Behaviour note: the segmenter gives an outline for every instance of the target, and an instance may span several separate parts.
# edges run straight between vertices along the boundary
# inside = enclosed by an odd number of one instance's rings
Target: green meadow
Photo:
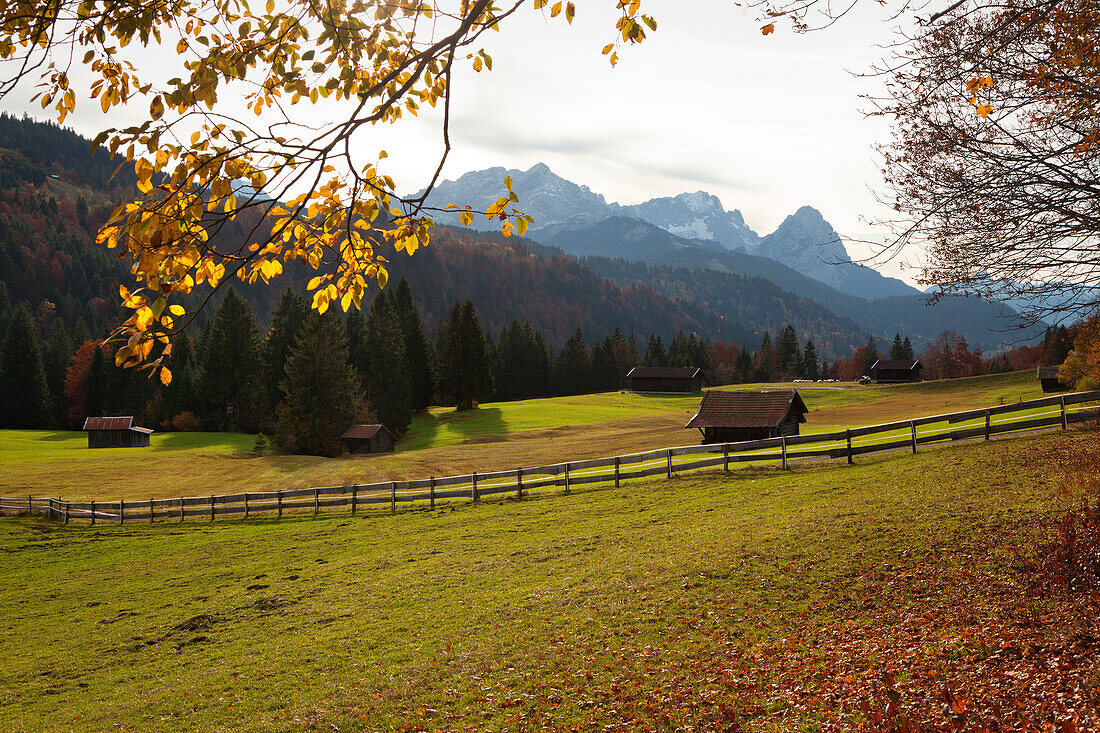
[[[833,718],[853,725],[887,659],[848,647],[834,660],[814,638],[854,627],[894,634],[894,624],[877,616],[889,607],[906,614],[933,613],[961,568],[995,574],[999,584],[1019,584],[987,541],[1044,512],[1077,501],[1065,488],[1076,470],[1091,469],[1095,433],[1075,430],[925,452],[857,459],[856,464],[803,464],[788,471],[766,468],[630,482],[620,487],[418,510],[275,521],[249,520],[183,525],[63,526],[32,518],[0,519],[4,582],[0,586],[0,728],[11,731],[74,730],[224,731],[595,730],[725,730],[732,720],[747,730],[814,730]],[[939,624],[928,648],[933,659],[975,633],[991,634],[982,615],[967,614]],[[936,591],[893,581],[937,572]],[[797,702],[786,698],[794,688],[818,692]],[[849,689],[828,703],[820,689]],[[978,593],[959,608],[981,608]],[[997,639],[983,637],[982,648],[996,649]]]

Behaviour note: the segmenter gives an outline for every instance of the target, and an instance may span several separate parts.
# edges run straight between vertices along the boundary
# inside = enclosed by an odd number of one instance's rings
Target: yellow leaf
[[[166,367],[161,367],[159,375],[160,380],[163,385],[166,386],[170,385],[172,378],[172,374],[170,370]]]
[[[180,316],[184,315],[186,311],[183,307],[177,304],[171,304],[168,309],[173,315]]]
[[[154,317],[153,311],[147,306],[143,306],[135,312],[134,319],[134,324],[137,329],[143,331],[147,329]]]
[[[987,118],[992,111],[992,107],[988,104],[984,104],[978,106],[976,110],[977,115],[983,118]]]

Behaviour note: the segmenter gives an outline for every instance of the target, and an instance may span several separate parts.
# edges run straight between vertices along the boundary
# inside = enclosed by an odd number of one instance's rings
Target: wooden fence
[[[561,487],[568,494],[574,487],[597,483],[613,483],[617,488],[622,481],[660,475],[670,478],[677,472],[742,463],[778,462],[785,469],[790,461],[812,458],[846,459],[849,464],[859,455],[902,449],[918,452],[918,445],[991,436],[1005,433],[1100,420],[1100,407],[1084,404],[1100,400],[1100,391],[1074,393],[840,431],[720,444],[684,446],[604,458],[457,476],[366,484],[136,501],[68,501],[42,497],[0,498],[0,512],[39,513],[67,523],[72,520],[118,523],[214,519],[227,516],[274,517],[339,509],[353,513],[376,506],[396,511],[398,505],[424,501],[432,508],[438,502],[458,500],[476,501],[485,496],[510,494],[518,498],[535,491]]]

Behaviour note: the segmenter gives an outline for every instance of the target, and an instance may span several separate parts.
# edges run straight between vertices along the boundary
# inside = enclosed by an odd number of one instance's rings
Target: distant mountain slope
[[[767,257],[785,264],[806,275],[821,281],[842,292],[871,300],[883,297],[916,295],[918,290],[897,279],[886,277],[874,270],[851,262],[843,244],[832,227],[815,208],[803,206],[790,216],[773,232],[745,250],[750,253]]]
[[[872,269],[852,263],[838,235],[817,210],[805,205],[786,219],[776,231],[763,238],[746,225],[739,210],[727,211],[717,197],[702,191],[655,199],[629,206],[607,202],[603,196],[554,174],[544,163],[525,171],[495,168],[463,174],[458,180],[440,182],[427,201],[440,209],[448,203],[461,203],[485,209],[505,191],[502,182],[505,176],[513,178],[513,189],[521,199],[517,207],[535,218],[529,237],[573,253],[578,248],[559,238],[567,231],[582,231],[612,216],[639,219],[681,238],[774,259],[848,294],[867,299],[914,294],[919,291],[896,279],[886,277]],[[473,227],[483,230],[496,229],[495,223],[482,218],[475,218]],[[442,221],[450,221],[455,215],[443,215]]]

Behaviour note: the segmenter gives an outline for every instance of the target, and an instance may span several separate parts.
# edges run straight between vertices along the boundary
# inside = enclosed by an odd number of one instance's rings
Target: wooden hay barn
[[[870,377],[874,381],[880,383],[893,383],[922,382],[920,374],[923,366],[918,360],[903,360],[879,359],[872,365]]]
[[[706,393],[695,416],[687,423],[686,428],[697,428],[702,432],[704,444],[734,442],[795,435],[799,435],[799,424],[806,422],[807,408],[796,390],[782,390],[759,392],[710,390]]]
[[[83,429],[88,435],[88,448],[146,447],[150,446],[150,435],[154,430],[133,425],[134,418],[130,416],[116,416],[112,417],[87,417]]]
[[[1058,379],[1059,366],[1037,366],[1037,378],[1040,382],[1043,392],[1048,393],[1064,391],[1070,388]]]
[[[396,437],[383,424],[360,424],[351,426],[339,439],[347,446],[348,452],[361,452],[366,453],[391,452],[395,450]]]
[[[701,369],[692,367],[682,368],[635,366],[626,376],[630,383],[630,390],[636,392],[666,392],[691,393],[700,391],[709,384]]]

